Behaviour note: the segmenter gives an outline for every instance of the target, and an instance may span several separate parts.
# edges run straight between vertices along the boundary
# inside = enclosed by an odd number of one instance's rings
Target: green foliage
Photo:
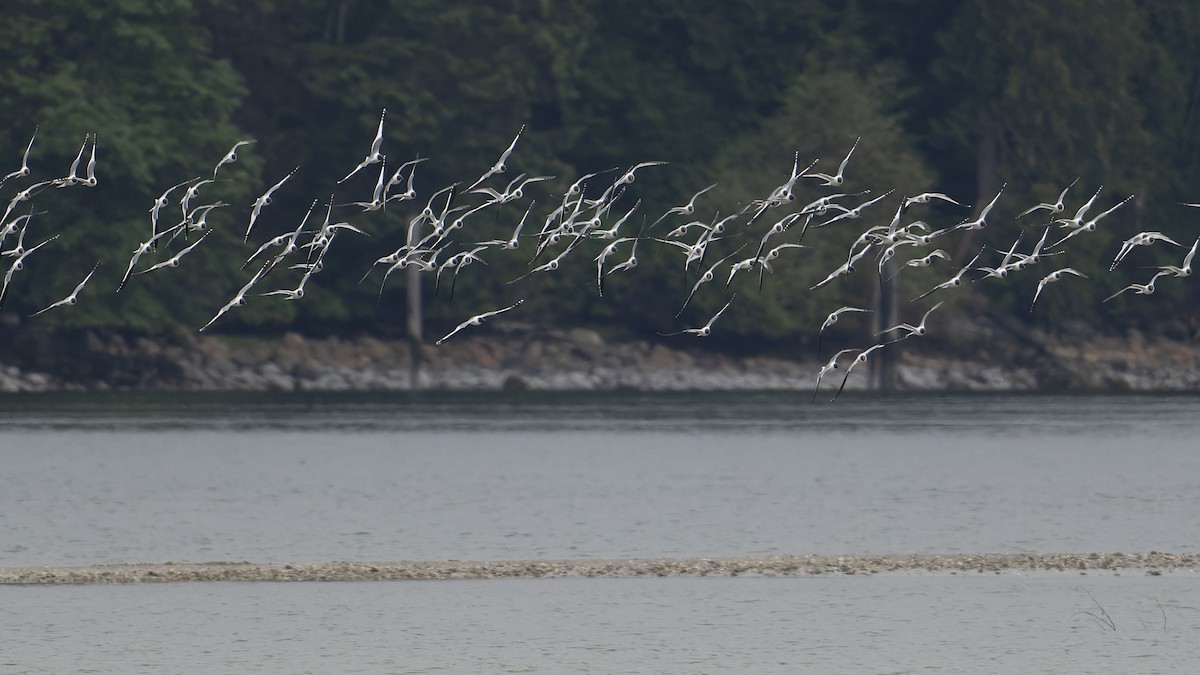
[[[0,105],[12,113],[7,133],[0,140],[0,154],[15,167],[36,127],[38,133],[30,155],[31,176],[5,184],[3,196],[6,200],[31,182],[65,176],[86,134],[95,135],[98,186],[48,189],[29,202],[47,213],[35,217],[29,237],[58,234],[60,238],[37,253],[37,271],[31,269],[6,311],[27,313],[67,295],[99,259],[101,266],[86,293],[104,298],[81,303],[76,311],[49,312],[42,320],[49,323],[127,328],[147,332],[170,330],[178,323],[193,323],[206,312],[200,301],[215,301],[214,287],[226,279],[229,265],[214,256],[206,271],[190,265],[179,269],[177,279],[152,293],[137,291],[112,295],[136,243],[149,236],[148,207],[163,188],[193,175],[207,173],[239,135],[231,119],[246,92],[235,70],[209,52],[205,33],[193,23],[197,9],[191,1],[153,2],[147,0],[89,3],[43,0],[8,8],[0,36]],[[226,200],[246,201],[248,188],[232,183],[213,187]],[[250,156],[239,168],[243,179],[255,169]],[[228,225],[225,214],[213,214],[210,225]]]
[[[1047,218],[1016,215],[1080,177],[1067,199],[1067,214],[1103,185],[1093,214],[1134,193],[1139,197],[1042,266],[955,292],[961,303],[1042,323],[1147,324],[1168,313],[1196,320],[1198,293],[1186,280],[1164,280],[1155,297],[1100,300],[1183,252],[1165,245],[1137,251],[1116,273],[1106,269],[1122,240],[1141,230],[1162,230],[1189,247],[1196,213],[1176,204],[1200,198],[1200,8],[1167,0],[1070,0],[1052,5],[1031,0],[924,0],[813,2],[736,0],[702,6],[680,2],[506,0],[486,4],[464,0],[298,0],[288,3],[211,0],[33,0],[8,8],[0,32],[0,105],[9,119],[0,136],[0,174],[15,169],[35,129],[29,175],[0,187],[0,206],[34,181],[64,176],[86,135],[96,135],[98,187],[48,188],[9,217],[35,209],[29,238],[60,237],[29,260],[3,313],[23,316],[65,296],[98,260],[101,266],[78,306],[35,319],[63,327],[101,327],[148,333],[192,330],[210,320],[259,267],[241,265],[259,243],[296,227],[315,198],[311,227],[324,219],[327,199],[338,205],[368,199],[379,170],[373,166],[338,184],[367,152],[384,108],[388,174],[404,160],[430,157],[414,170],[418,198],[367,214],[341,205],[333,213],[369,235],[342,234],[301,302],[255,297],[213,327],[219,331],[401,331],[407,276],[395,273],[380,296],[381,269],[359,283],[370,262],[399,248],[430,194],[446,185],[471,185],[525,125],[508,171],[486,183],[499,189],[519,172],[556,177],[530,187],[524,200],[483,210],[455,235],[447,256],[481,240],[507,238],[532,199],[538,202],[525,232],[536,232],[567,186],[582,174],[658,159],[671,164],[642,171],[607,220],[642,200],[627,235],[714,181],[692,218],[707,222],[742,211],[788,178],[794,159],[830,172],[859,137],[843,191],[897,192],[858,219],[806,231],[802,250],[786,252],[760,284],[756,269],[723,290],[725,270],[675,316],[702,269],[683,274],[681,251],[648,239],[641,241],[639,269],[608,277],[605,298],[598,295],[594,258],[606,242],[584,241],[558,271],[520,278],[566,244],[533,259],[533,237],[515,251],[489,250],[453,282],[454,295],[426,274],[422,293],[430,327],[451,328],[467,315],[528,299],[520,314],[541,326],[620,326],[627,334],[650,335],[702,324],[736,291],[738,308],[721,321],[726,344],[786,346],[813,337],[824,316],[840,305],[865,305],[877,290],[875,263],[812,293],[808,290],[842,262],[860,231],[889,221],[901,196],[934,189],[980,207],[1005,183],[1004,195],[982,233],[939,240],[955,260],[926,269],[901,268],[900,297],[913,297],[948,277],[983,244],[989,265],[1021,234],[1024,251],[1042,234]],[[256,139],[198,200],[230,204],[212,212],[210,238],[178,267],[135,276],[120,294],[113,294],[135,246],[149,236],[149,207],[162,190],[196,175],[206,176],[235,140]],[[751,224],[744,215],[701,264],[753,255],[766,229],[790,211],[781,206]],[[1026,310],[1041,275],[1068,264],[1092,279],[1047,290],[1033,315]],[[242,242],[252,200],[298,165],[299,169],[264,210],[249,244]],[[946,204],[914,207],[905,217],[948,228],[968,214]],[[279,269],[263,282],[262,292],[297,284],[303,271]],[[803,178],[795,206],[831,192]],[[144,259],[139,268],[167,258],[188,243],[181,239]],[[619,173],[590,180],[587,195],[595,198]],[[655,238],[686,220],[671,216],[648,233]],[[482,196],[456,193],[453,205],[480,204]],[[770,243],[799,242],[799,225]],[[182,217],[173,201],[165,226]],[[900,250],[897,262],[928,252]]]

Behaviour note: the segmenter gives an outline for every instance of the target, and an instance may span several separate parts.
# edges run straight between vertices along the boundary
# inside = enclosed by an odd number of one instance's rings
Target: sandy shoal
[[[231,562],[93,565],[87,566],[0,567],[0,584],[17,585],[222,581],[323,581],[428,580],[526,578],[686,576],[767,576],[846,575],[903,572],[1108,571],[1135,570],[1154,575],[1167,571],[1200,571],[1200,554],[1152,553],[1097,553],[905,555],[823,555],[705,558],[457,561],[274,563]]]

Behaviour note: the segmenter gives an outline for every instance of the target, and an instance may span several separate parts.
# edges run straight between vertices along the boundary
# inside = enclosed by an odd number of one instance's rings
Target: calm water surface
[[[491,394],[410,396],[61,396],[0,398],[0,533],[0,565],[236,560],[285,561],[697,556],[828,553],[1195,550],[1200,477],[1200,397],[1139,396],[1115,397],[974,396],[841,399],[836,405],[811,405],[804,394]]]
[[[811,404],[805,394],[490,394],[365,395],[105,395],[0,397],[0,566],[222,560],[287,561],[702,556],[825,553],[1195,550],[1200,497],[1200,396],[962,396],[846,397],[835,405]],[[1136,572],[1123,575],[891,575],[778,579],[588,579],[312,584],[208,584],[0,588],[0,672],[920,672],[1187,672],[1200,660],[1200,579],[1184,571],[1153,578]],[[1114,618],[1115,632],[1093,618],[1101,605]]]
[[[585,579],[267,584],[235,583],[17,588],[0,589],[1,672],[26,673],[558,673],[1005,673],[1188,673],[1200,662],[1200,578],[1177,572],[1159,577],[1094,575],[878,575],[869,577]],[[1092,619],[1100,604],[1116,630]]]

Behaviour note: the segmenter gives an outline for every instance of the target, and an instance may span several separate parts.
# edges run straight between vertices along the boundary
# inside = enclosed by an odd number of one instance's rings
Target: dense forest
[[[815,337],[828,313],[844,305],[869,306],[880,282],[873,255],[854,272],[810,291],[845,260],[864,229],[891,222],[904,197],[935,190],[959,201],[912,205],[902,216],[940,230],[970,219],[1000,193],[983,229],[956,231],[929,244],[896,251],[901,320],[914,322],[938,299],[946,315],[988,311],[1040,326],[1133,327],[1182,337],[1200,327],[1200,296],[1192,279],[1162,278],[1154,295],[1115,292],[1180,262],[1200,231],[1200,184],[1200,4],[1165,0],[976,0],[644,2],[629,0],[407,0],[251,0],[31,0],[8,7],[0,31],[0,177],[0,204],[8,210],[0,269],[10,276],[0,322],[166,335],[204,327],[262,267],[242,264],[259,246],[307,221],[309,231],[330,220],[351,224],[320,255],[322,266],[297,302],[258,294],[292,287],[308,270],[281,267],[208,330],[225,333],[403,333],[407,275],[394,273],[380,292],[385,267],[371,264],[406,244],[410,225],[424,208],[463,214],[488,198],[466,190],[511,146],[506,169],[479,184],[501,193],[517,176],[553,178],[528,183],[521,198],[482,208],[448,239],[442,261],[482,240],[507,240],[528,209],[527,236],[555,225],[553,210],[565,203],[605,228],[631,213],[609,266],[626,259],[634,242],[642,264],[627,273],[598,272],[595,259],[612,241],[568,236],[534,257],[540,239],[529,236],[514,250],[488,249],[477,264],[421,277],[428,335],[444,333],[471,315],[525,301],[513,318],[539,326],[586,326],[650,336],[702,325],[737,293],[712,340],[729,345],[768,345]],[[1029,254],[1051,221],[1047,210],[1018,215],[1040,202],[1053,202],[1068,185],[1060,218],[1069,218],[1095,194],[1089,217],[1131,199],[1056,257],[1048,245],[1039,267],[909,303],[981,254],[977,265],[996,267],[1010,249]],[[134,250],[151,235],[151,207],[164,191],[197,176],[214,180],[195,190],[191,206],[207,205],[205,229],[148,251],[137,272],[205,238],[178,266],[135,275],[116,293]],[[834,192],[846,208],[889,194],[854,218],[819,226],[841,212],[833,208],[803,229],[799,215],[766,248],[789,242],[806,245],[725,284],[729,264],[754,255],[773,223]],[[667,233],[693,219],[708,225],[737,214],[701,260],[688,266]],[[655,160],[593,213],[563,200],[570,186],[591,172],[582,194],[597,201],[630,166]],[[369,210],[377,182],[411,159],[395,192],[411,181],[417,197]],[[799,169],[833,174],[845,158],[845,182],[840,187],[802,175],[788,204],[762,204]],[[1108,270],[1123,241],[1141,231],[1162,232],[1180,245],[1141,246],[1117,270]],[[191,183],[171,193],[159,229],[187,217]],[[1040,278],[1067,264],[1087,277],[1045,287],[1031,311]],[[65,297],[98,264],[77,305],[28,316]],[[291,173],[245,237],[254,200]],[[34,184],[83,173],[94,155],[96,185]],[[384,160],[345,178],[368,154],[380,127]],[[720,259],[725,267],[679,311],[701,274]],[[925,268],[902,264],[941,247],[949,256]],[[558,269],[521,277],[571,247]],[[695,214],[666,214],[712,184],[695,202]],[[51,241],[28,256],[12,253],[24,232],[24,248]],[[236,142],[237,161],[214,168]],[[1051,243],[1071,230],[1053,224]]]

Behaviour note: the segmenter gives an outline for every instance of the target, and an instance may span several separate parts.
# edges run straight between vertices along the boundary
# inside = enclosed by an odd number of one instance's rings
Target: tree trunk
[[[894,278],[896,271],[896,262],[894,258],[885,263],[882,268],[880,282],[876,288],[874,296],[874,307],[876,318],[876,333],[880,333],[875,343],[880,344],[895,338],[890,333],[886,335],[882,334],[885,329],[894,326],[898,323],[898,309],[896,299],[896,285]],[[868,364],[871,384],[876,390],[884,392],[894,391],[896,386],[896,346],[876,350]]]
[[[993,111],[985,104],[981,104],[979,111],[979,137],[977,147],[977,194],[973,216],[977,216],[999,189],[997,174],[998,156],[1000,141],[999,123]],[[954,261],[959,262],[972,256],[970,251],[974,250],[976,230],[968,230],[960,240],[954,254]]]
[[[345,43],[345,31],[346,17],[349,6],[349,0],[342,0],[338,9],[334,39],[335,43],[340,45]]]
[[[410,389],[415,391],[421,388],[420,373],[422,361],[421,351],[423,344],[423,314],[421,292],[421,271],[415,266],[409,266],[406,271],[406,291],[407,295],[406,308],[406,330],[409,347],[410,359],[409,369]],[[416,244],[415,229],[410,229],[407,244],[410,249]]]

